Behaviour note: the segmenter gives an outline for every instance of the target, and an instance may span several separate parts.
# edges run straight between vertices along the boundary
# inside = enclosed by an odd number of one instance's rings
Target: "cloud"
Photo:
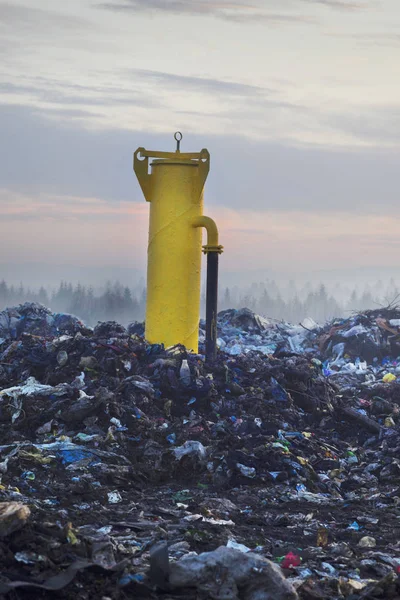
[[[45,114],[48,110],[52,111],[52,116],[56,116],[57,111],[60,116],[65,116],[69,110],[71,115],[92,117],[97,116],[95,112],[86,111],[70,108],[75,105],[97,108],[115,106],[149,106],[161,108],[162,104],[156,97],[150,97],[137,90],[129,89],[122,92],[120,87],[83,86],[65,83],[39,77],[31,82],[28,77],[27,83],[20,83],[6,82],[0,83],[0,93],[3,105],[7,103],[7,96],[16,96],[20,98],[19,104],[31,104],[35,109]],[[62,105],[67,108],[57,108],[57,104]],[[52,104],[56,106],[48,108]]]
[[[183,148],[191,152],[207,146],[211,154],[211,171],[206,185],[207,207],[226,207],[264,212],[267,223],[269,211],[289,212],[296,210],[311,216],[315,212],[328,215],[333,211],[344,211],[350,214],[379,214],[385,211],[394,214],[399,212],[397,187],[400,158],[397,152],[382,148],[357,150],[353,149],[294,148],[282,143],[267,141],[256,141],[237,136],[203,134],[199,135],[185,135]],[[24,193],[38,193],[101,198],[110,203],[123,201],[145,203],[132,168],[132,153],[140,145],[151,149],[168,150],[174,149],[173,130],[170,135],[113,129],[87,130],[67,118],[61,124],[44,118],[27,107],[3,106],[0,112],[0,156],[0,180],[4,187]]]
[[[355,111],[350,111],[346,114],[337,114],[327,118],[335,128],[340,128],[347,133],[351,133],[355,137],[360,137],[368,141],[377,144],[391,144],[398,147],[400,144],[400,106],[392,105],[383,105]]]
[[[144,84],[166,87],[176,90],[188,90],[198,93],[219,94],[248,97],[252,97],[276,93],[276,89],[246,84],[241,82],[212,78],[192,76],[137,68],[139,69],[125,69],[119,73],[123,80],[132,82],[132,87],[121,91],[121,86],[85,86],[62,82],[58,80],[41,77],[25,77],[26,83],[0,82],[0,94],[10,94],[35,95],[38,99],[51,103],[108,105],[113,104],[133,104],[148,103],[148,98],[143,89]]]
[[[94,30],[91,22],[76,14],[69,14],[60,10],[50,10],[14,3],[0,2],[0,53],[3,68],[8,66],[11,72],[30,71],[32,62],[42,51],[47,61],[51,61],[58,48],[62,47],[83,48],[89,44],[89,34]],[[46,4],[43,2],[35,2],[39,4]]]
[[[55,120],[76,119],[85,120],[85,125],[96,115],[91,111],[79,109],[59,108],[59,109],[51,107],[53,108],[40,109],[40,108],[33,109],[33,114],[35,114],[39,117],[49,120]]]
[[[148,217],[145,203],[120,202],[108,203],[100,198],[76,197],[39,193],[16,194],[12,189],[0,189],[0,256],[11,258],[16,262],[46,261],[48,263],[59,263],[57,272],[53,274],[55,280],[64,278],[68,268],[62,267],[63,263],[77,264],[81,268],[89,264],[100,266],[109,264],[144,267],[147,232],[146,227]],[[39,279],[48,277],[48,268],[44,264],[41,269],[34,269]],[[18,231],[19,243],[15,244],[15,231]],[[4,265],[0,265],[1,271],[4,277]],[[119,277],[116,271],[111,277]],[[104,282],[105,276],[103,271],[102,277]]]
[[[389,47],[395,46],[396,47],[400,45],[400,34],[385,32],[381,33],[377,33],[349,34],[331,33],[327,34],[332,37],[340,38],[349,40],[349,39],[353,40],[363,46],[368,47],[372,45],[376,46]]]
[[[325,6],[329,8],[337,10],[352,11],[364,10],[370,8],[370,4],[365,2],[356,2],[348,0],[302,0],[310,4],[320,5]]]
[[[114,2],[105,2],[97,4],[98,8],[119,12],[127,13],[129,12],[136,13],[140,12],[145,13],[154,13],[155,11],[173,14],[196,16],[212,16],[226,21],[249,22],[258,22],[274,24],[282,24],[299,23],[310,24],[316,22],[314,18],[303,14],[278,13],[274,13],[263,10],[263,3],[252,4],[237,2],[209,0],[203,0],[200,2],[197,0],[126,0],[122,3],[117,0]]]
[[[274,25],[297,24],[315,25],[319,21],[314,17],[306,15],[296,14],[256,13],[249,14],[236,14],[232,13],[223,15],[223,17],[226,21],[237,22],[250,22]]]
[[[49,278],[53,283],[63,279],[75,278],[92,283],[95,273],[85,272],[85,265],[97,266],[98,272],[95,280],[102,284],[108,279],[133,280],[133,272],[124,272],[124,267],[134,266],[144,269],[146,260],[148,221],[148,205],[144,202],[107,202],[103,198],[39,193],[19,194],[9,189],[0,189],[0,250],[3,256],[9,255],[12,247],[13,261],[25,261],[23,267],[10,263],[0,265],[3,277],[7,272],[7,279],[27,282]],[[267,211],[254,209],[251,203],[236,209],[213,206],[207,194],[207,210],[217,222],[225,249],[221,265],[221,275],[224,280],[231,279],[231,286],[241,281],[242,285],[271,276],[281,279],[289,271],[295,273],[302,268],[308,277],[315,268],[325,269],[325,273],[320,272],[317,277],[326,276],[326,269],[348,266],[350,256],[353,264],[377,266],[382,276],[382,262],[395,265],[396,254],[387,255],[388,246],[395,251],[400,245],[398,234],[400,214],[390,213],[374,215],[332,208],[327,212],[321,211],[310,214],[299,207],[287,212],[274,207]],[[106,272],[103,267],[108,264],[120,265],[110,272]],[[19,234],[17,246],[14,241],[16,227]],[[78,271],[65,263],[79,265]],[[273,276],[270,268],[278,270]],[[78,238],[79,244],[70,243]],[[44,261],[35,265],[31,261]],[[231,269],[234,278],[228,274]]]
[[[88,197],[67,196],[39,192],[28,194],[19,194],[9,189],[0,189],[0,221],[24,221],[37,222],[42,224],[56,222],[73,224],[77,222],[86,222],[92,224],[104,222],[113,223],[133,216],[140,217],[145,216],[146,211],[144,205],[127,201],[117,201],[110,203],[100,198]]]
[[[13,34],[15,28],[21,29],[29,31],[29,35],[34,35],[44,31],[50,31],[47,28],[68,29],[75,31],[77,27],[86,27],[89,23],[83,18],[53,11],[41,9],[14,3],[0,2],[0,31],[5,31]]]
[[[156,71],[137,69],[131,71],[138,77],[140,81],[146,80],[152,83],[171,86],[176,89],[189,89],[195,92],[218,93],[241,96],[251,96],[263,94],[267,92],[271,93],[274,90],[264,88],[260,86],[244,84],[239,82],[232,81],[228,81],[212,78],[197,77]]]
[[[126,0],[126,3],[113,2],[103,3],[99,5],[100,7],[119,11],[125,11],[129,10],[140,11],[148,11],[159,10],[164,12],[181,13],[204,15],[220,13],[218,11],[235,10],[250,11],[258,8],[258,6],[251,5],[240,2],[230,2],[207,0],[200,2],[197,0]]]
[[[249,111],[280,108],[293,106],[279,99],[278,90],[240,82],[138,69],[122,69],[120,75],[124,82],[128,82],[128,87],[120,86],[82,86],[46,78],[26,76],[17,80],[0,82],[0,105],[13,102],[29,106],[47,118],[63,118],[69,115],[74,118],[87,118],[88,124],[90,119],[99,125],[109,120],[110,112],[105,108],[114,107],[113,114],[124,114],[127,110],[138,119],[138,109],[144,110],[147,114],[155,108],[159,114],[161,109],[168,115],[175,114],[181,122],[181,115],[197,112],[181,110],[183,102],[176,102],[177,94],[181,98],[190,93],[195,100],[195,106],[199,107],[199,98],[202,98],[203,110],[201,117],[214,118],[244,118]],[[126,117],[123,126],[127,127]]]

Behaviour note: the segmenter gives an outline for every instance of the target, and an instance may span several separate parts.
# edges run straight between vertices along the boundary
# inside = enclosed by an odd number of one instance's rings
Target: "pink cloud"
[[[318,214],[301,212],[255,211],[223,209],[207,206],[205,212],[216,220],[225,252],[221,259],[221,269],[231,270],[271,268],[284,271],[362,266],[396,265],[400,242],[398,236],[400,215],[353,215],[333,211]],[[54,263],[65,262],[84,265],[119,265],[145,269],[146,259],[149,205],[144,202],[110,202],[97,198],[46,195],[31,197],[4,190],[0,194],[0,248],[3,260],[24,261],[40,261]]]

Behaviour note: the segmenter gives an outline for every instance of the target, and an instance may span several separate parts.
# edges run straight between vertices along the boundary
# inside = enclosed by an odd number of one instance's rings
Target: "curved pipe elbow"
[[[193,227],[204,227],[207,232],[207,245],[203,246],[203,251],[206,253],[211,252],[215,252],[222,253],[224,247],[218,244],[219,240],[218,229],[216,224],[214,220],[209,217],[205,216],[200,216],[193,220]]]

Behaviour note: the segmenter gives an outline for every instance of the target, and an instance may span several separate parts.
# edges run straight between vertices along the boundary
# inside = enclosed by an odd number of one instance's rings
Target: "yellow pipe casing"
[[[150,204],[150,214],[147,277],[147,292],[145,336],[150,343],[163,343],[166,347],[180,343],[185,345],[187,349],[198,352],[198,331],[200,312],[200,305],[202,224],[199,220],[203,212],[203,189],[209,170],[210,157],[207,150],[203,150],[199,153],[173,153],[153,152],[140,148],[134,153],[134,169],[146,199]],[[157,158],[151,164],[151,173],[148,172],[148,161],[150,157]]]

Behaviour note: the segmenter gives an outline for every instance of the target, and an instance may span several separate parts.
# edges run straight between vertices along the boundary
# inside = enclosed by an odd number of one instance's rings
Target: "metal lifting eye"
[[[180,143],[183,137],[182,133],[178,131],[174,135],[174,139],[176,140],[177,144],[176,152],[180,152]]]

